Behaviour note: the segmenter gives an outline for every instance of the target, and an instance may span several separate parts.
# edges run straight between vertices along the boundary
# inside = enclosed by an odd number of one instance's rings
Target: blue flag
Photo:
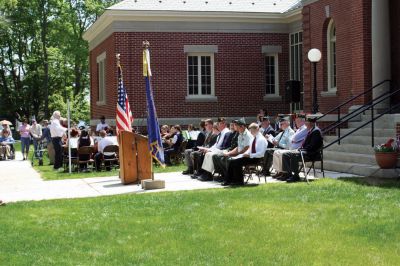
[[[160,129],[157,117],[153,96],[151,85],[150,55],[149,49],[145,48],[143,52],[143,72],[145,79],[146,87],[147,109],[147,124],[149,144],[149,148],[151,152],[152,156],[160,165],[165,166],[164,155],[164,150],[162,144]]]

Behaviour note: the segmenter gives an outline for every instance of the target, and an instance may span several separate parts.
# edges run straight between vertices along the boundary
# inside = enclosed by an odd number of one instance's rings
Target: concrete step
[[[341,145],[335,144],[325,149],[328,151],[333,151],[349,153],[353,153],[370,155],[374,155],[374,151],[372,146],[363,145],[355,144],[343,144]]]
[[[374,135],[375,133],[375,137],[380,137],[393,138],[397,135],[396,134],[395,128],[388,129],[386,128],[375,128]],[[362,128],[352,134],[352,136],[371,136],[371,128]],[[341,134],[342,136],[348,133],[352,130],[354,130],[352,128],[349,128],[345,129],[341,129]]]
[[[333,151],[326,150],[325,152],[324,150],[324,159],[331,161],[343,162],[346,163],[367,164],[372,166],[376,166],[375,154],[369,154],[349,153],[345,152]]]
[[[367,164],[363,164],[344,162],[340,162],[326,159],[325,161],[324,159],[324,170],[334,171],[337,172],[344,173],[342,177],[346,177],[346,173],[358,175],[363,176],[370,176],[380,169],[379,168],[378,166],[372,166]],[[316,164],[317,169],[320,169],[320,163]]]
[[[382,121],[378,119],[374,121],[374,127],[377,128],[386,128],[390,129],[391,128],[395,128],[395,123],[392,119],[392,121],[386,121],[384,120]],[[351,128],[356,128],[363,125],[363,124],[368,121],[362,121],[358,122],[348,122],[348,127]],[[372,124],[367,124],[369,125],[365,125],[364,128],[371,128],[372,126]]]
[[[371,137],[369,136],[355,136],[351,135],[341,140],[341,144],[355,144],[371,146]],[[375,145],[379,144],[386,143],[388,139],[387,137],[374,137]],[[336,140],[337,138],[337,136],[324,136],[324,140],[326,143],[330,143]]]

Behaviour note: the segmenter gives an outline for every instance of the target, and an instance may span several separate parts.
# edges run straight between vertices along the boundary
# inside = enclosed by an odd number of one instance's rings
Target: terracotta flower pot
[[[395,168],[397,163],[397,159],[398,153],[396,152],[375,152],[375,155],[376,161],[380,168],[384,169],[388,169]]]

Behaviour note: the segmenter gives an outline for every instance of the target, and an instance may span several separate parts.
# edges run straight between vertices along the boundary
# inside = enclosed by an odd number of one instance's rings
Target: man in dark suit
[[[268,135],[275,137],[277,133],[276,132],[272,126],[271,127],[270,118],[266,116],[262,118],[261,129],[260,127],[260,132],[264,137]],[[273,148],[274,146],[272,143],[268,142],[268,148]]]
[[[300,181],[299,172],[299,162],[302,160],[300,152],[302,152],[304,156],[306,156],[311,159],[318,155],[319,151],[323,146],[323,139],[321,131],[316,125],[316,121],[319,116],[317,115],[306,115],[306,124],[308,131],[307,135],[300,149],[283,154],[282,161],[282,166],[284,171],[290,173],[290,176],[287,180],[287,182],[296,182]]]
[[[215,169],[214,173],[219,173],[220,177],[214,179],[215,181],[222,182],[223,180],[222,175],[224,174],[223,169],[225,168],[226,162],[228,158],[223,154],[214,154],[213,157],[212,157]],[[230,133],[232,136],[230,146],[226,151],[230,152],[231,151],[235,149],[238,145],[238,137],[239,135],[237,127],[237,121],[234,120],[230,125]]]
[[[206,122],[207,121],[203,120],[200,122],[200,126],[201,130],[198,136],[194,146],[192,149],[186,149],[184,153],[185,157],[185,164],[187,165],[187,169],[181,173],[185,175],[189,174],[193,174],[193,161],[192,161],[190,156],[192,152],[197,151],[199,146],[203,146],[205,144],[206,138],[207,136],[211,137],[208,139],[211,139],[212,129],[212,125],[213,125],[212,121],[208,121],[207,126],[207,130],[206,127]]]

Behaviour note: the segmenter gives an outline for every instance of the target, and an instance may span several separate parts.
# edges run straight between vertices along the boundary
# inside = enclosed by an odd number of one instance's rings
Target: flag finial
[[[143,48],[147,49],[148,48],[150,47],[150,43],[146,40],[147,41],[143,41]]]
[[[116,54],[117,64],[118,65],[120,65],[120,54]]]

